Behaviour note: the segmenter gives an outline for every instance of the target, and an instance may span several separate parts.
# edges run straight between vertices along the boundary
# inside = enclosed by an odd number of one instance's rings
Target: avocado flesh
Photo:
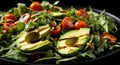
[[[55,17],[65,16],[66,14],[67,13],[55,12],[51,12],[52,16]]]
[[[47,26],[42,26],[38,29],[32,30],[34,31],[26,32],[24,33],[22,37],[21,37],[16,41],[17,45],[17,47],[21,50],[26,52],[30,52],[40,50],[45,50],[42,48],[47,48],[49,46],[50,42],[49,40],[39,40],[49,33],[50,29],[49,25],[45,25]],[[38,35],[33,34],[35,33]],[[35,37],[36,37],[36,38],[35,39]],[[31,42],[31,40],[32,40],[32,41]]]
[[[27,35],[25,37],[25,41],[29,42],[33,42],[38,40],[43,37],[49,32],[50,28],[47,28],[41,31],[42,30],[35,30],[27,33]]]
[[[66,55],[64,56],[68,55],[66,56],[71,56],[75,54],[79,51],[83,49],[85,43],[87,42],[87,38],[88,38],[90,32],[90,28],[80,28],[80,30],[73,30],[66,33],[61,36],[59,41],[57,43],[57,48],[58,52],[62,55]]]

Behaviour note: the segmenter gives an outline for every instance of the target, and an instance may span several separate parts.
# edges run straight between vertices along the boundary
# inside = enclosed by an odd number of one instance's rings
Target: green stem
[[[77,58],[77,56],[73,56],[73,57],[63,59],[56,61],[56,64],[60,64],[58,63],[63,62],[73,60]]]
[[[91,35],[90,38],[89,42],[87,43],[92,43],[94,36],[95,35]],[[87,46],[82,50],[84,51],[89,47]]]
[[[26,31],[25,29],[23,32],[22,30],[22,32],[12,39],[13,40],[15,40],[23,35]]]
[[[94,36],[95,35],[91,35],[91,37],[89,43],[92,43]]]
[[[61,59],[61,57],[55,56],[56,57],[51,57],[41,58],[37,60],[34,61],[34,63],[36,63],[44,60],[55,59]]]

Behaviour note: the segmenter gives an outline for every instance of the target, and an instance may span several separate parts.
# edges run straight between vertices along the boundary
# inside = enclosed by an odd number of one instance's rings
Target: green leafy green
[[[45,9],[49,9],[53,8],[53,5],[51,4],[47,1],[42,1],[42,2],[41,6]]]
[[[23,54],[22,54],[20,50],[16,48],[17,49],[10,49],[6,54],[1,56],[1,57],[10,59],[17,60],[24,62],[27,61],[27,57]]]
[[[76,56],[73,57],[61,59],[56,61],[56,64],[60,64],[60,62],[64,62],[73,60],[77,58]]]
[[[67,9],[67,16],[74,17],[74,18],[78,18],[77,11],[74,7],[70,7],[72,8]]]
[[[47,10],[58,11],[56,12],[60,11],[64,11],[63,10],[61,7],[57,6],[54,5],[56,5],[60,2],[59,1],[55,1],[52,5],[50,2],[46,1],[42,1],[41,5],[43,9]]]
[[[60,2],[58,1],[57,1],[52,4],[50,2],[46,1],[42,1],[41,5],[43,9],[42,11],[38,11],[32,10],[28,7],[27,6],[27,5],[23,3],[19,3],[18,2],[17,7],[12,8],[5,12],[0,11],[0,57],[5,58],[6,58],[23,62],[29,61],[28,56],[29,55],[39,54],[40,58],[35,59],[35,61],[32,61],[35,63],[43,61],[53,60],[58,64],[70,61],[78,61],[74,59],[80,58],[97,58],[97,55],[101,53],[103,53],[109,50],[110,51],[115,48],[120,48],[120,42],[116,41],[117,42],[111,42],[107,39],[101,39],[101,37],[100,35],[104,33],[112,34],[114,36],[118,30],[117,26],[115,22],[114,18],[111,17],[105,14],[106,13],[105,10],[104,10],[99,13],[95,12],[91,7],[89,12],[88,10],[87,12],[89,16],[89,19],[87,19],[81,16],[78,16],[78,11],[76,8],[72,7],[71,7],[67,9],[63,9],[62,7],[56,5]],[[76,53],[76,56],[70,57],[65,57],[59,54],[56,48],[57,41],[58,41],[60,36],[65,33],[72,30],[66,30],[63,28],[62,27],[62,21],[64,17],[65,17],[68,16],[74,19],[76,23],[78,20],[82,20],[86,22],[88,26],[91,30],[90,35],[86,43],[81,51],[78,51],[78,53]],[[42,38],[42,40],[42,41],[46,39],[50,41],[51,42],[50,46],[51,47],[47,49],[49,50],[30,52],[31,53],[24,52],[20,50],[16,47],[17,42],[16,40],[22,36],[23,36],[25,32],[29,32],[33,30],[37,29],[41,26],[43,25],[43,26],[47,24],[53,24],[61,26],[61,30],[60,34],[56,36],[52,36],[50,33],[50,32]],[[11,22],[16,25],[15,26],[14,28],[7,32],[5,32],[3,24],[5,21],[3,18],[5,13],[11,13],[15,15],[17,19],[17,21],[15,22]],[[18,21],[21,16],[25,14],[25,13],[29,13],[30,15],[31,16],[29,21],[27,22],[29,23],[20,22]],[[36,41],[40,41],[40,39]],[[90,44],[91,46],[87,45]],[[81,61],[79,59],[77,60]],[[73,24],[75,24],[74,22]],[[32,44],[31,42],[30,44]]]
[[[39,24],[47,24],[51,22],[51,20],[50,20],[52,17],[50,13],[46,12],[47,13],[43,13],[40,17],[39,15]]]
[[[18,24],[17,22],[16,29],[19,33],[20,32],[25,29],[25,23],[21,22],[19,22]]]
[[[2,24],[4,22],[3,17],[3,15],[6,13],[1,11],[0,12],[0,24]]]
[[[86,51],[88,52],[80,53],[80,56],[85,57],[87,56],[91,58],[96,58],[95,54],[92,53],[92,52]]]
[[[3,32],[3,26],[0,26],[0,34],[4,33]]]
[[[18,18],[22,15],[28,12],[31,13],[32,11],[23,3],[18,3],[18,5],[17,3],[18,7],[14,7],[14,8],[8,10],[7,13],[13,13],[16,17],[17,15],[17,19]]]

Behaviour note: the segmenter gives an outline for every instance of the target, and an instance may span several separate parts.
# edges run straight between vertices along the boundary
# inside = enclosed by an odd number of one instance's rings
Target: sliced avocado
[[[59,37],[59,42],[58,40],[56,47],[57,45],[57,49],[58,51],[61,55],[70,56],[71,56],[75,54],[79,51],[83,49],[84,45],[87,41],[90,31],[90,28],[80,28],[80,30],[74,30],[64,33],[66,34],[61,35],[60,39]]]
[[[41,38],[42,38],[49,33],[50,29],[50,26],[48,25],[44,25],[46,26],[42,26],[39,28],[29,32],[25,32],[22,37],[21,37],[16,41],[17,45],[18,48],[23,51],[27,52],[31,52],[41,50],[43,50],[49,46],[51,42],[48,40],[41,40]]]
[[[48,25],[44,25],[46,26],[40,26],[39,28],[27,33],[25,37],[25,40],[28,42],[33,42],[38,40],[43,37],[47,34],[48,34],[50,30],[50,26]]]
[[[56,12],[55,12],[50,13],[54,16],[53,17],[63,16],[64,15],[65,17],[66,13]]]
[[[66,15],[66,13],[60,12],[51,12],[52,16],[55,18],[64,18]]]

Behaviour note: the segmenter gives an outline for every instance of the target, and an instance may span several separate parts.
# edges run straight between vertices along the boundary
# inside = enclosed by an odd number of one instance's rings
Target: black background
[[[66,6],[86,6],[84,7],[92,6],[90,7],[98,9],[103,10],[104,9],[108,12],[118,17],[119,19],[120,17],[120,13],[118,12],[120,12],[119,8],[119,4],[117,4],[118,2],[118,0],[112,1],[114,0],[60,0],[60,1],[59,5]],[[112,55],[108,57],[104,58],[100,60],[92,61],[94,62],[84,63],[90,65],[92,64],[94,65],[101,64],[109,64],[109,63],[113,65],[120,65],[120,61],[119,63],[120,59],[120,52],[117,53]],[[3,10],[11,8],[17,6],[18,1],[19,2],[24,3],[26,3],[28,7],[31,2],[28,0],[0,0],[0,10]],[[9,63],[4,61],[0,61],[0,65],[12,64],[14,63]],[[48,0],[52,3],[56,0]],[[36,0],[41,2],[43,0]]]

